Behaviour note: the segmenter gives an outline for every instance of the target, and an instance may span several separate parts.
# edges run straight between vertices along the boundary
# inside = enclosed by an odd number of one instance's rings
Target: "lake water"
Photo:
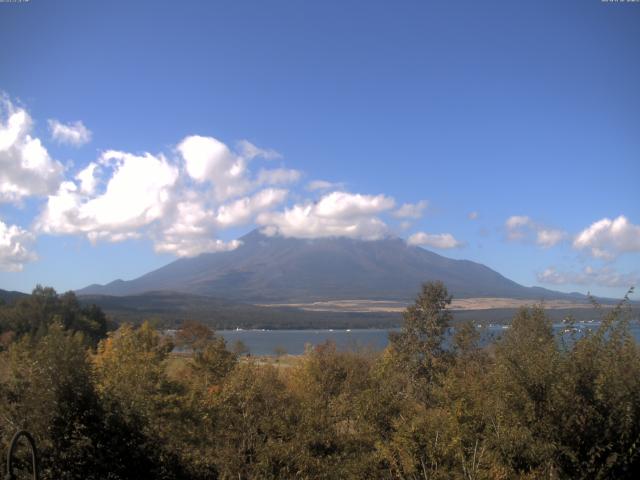
[[[336,346],[340,349],[370,348],[376,350],[383,350],[388,343],[388,333],[394,330],[382,329],[355,329],[351,330],[221,330],[216,332],[224,337],[229,348],[233,348],[235,341],[242,341],[248,348],[251,355],[273,355],[277,349],[282,349],[289,354],[298,355],[304,353],[306,344],[316,345],[329,341],[335,342]],[[484,343],[500,337],[507,329],[500,325],[488,325],[481,330]],[[595,329],[599,326],[599,322],[576,322],[576,327],[578,336],[589,329]],[[640,325],[633,322],[630,328],[636,340],[640,342]],[[555,324],[554,328],[558,333],[567,326],[563,324]]]

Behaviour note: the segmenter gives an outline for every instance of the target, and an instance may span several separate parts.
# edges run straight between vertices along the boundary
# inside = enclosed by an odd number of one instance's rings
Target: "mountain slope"
[[[418,247],[410,246],[402,239],[392,238],[376,241],[364,241],[342,238],[308,240],[265,236],[255,230],[242,238],[242,245],[233,251],[207,254],[188,259],[181,259],[131,281],[116,280],[104,286],[92,285],[76,292],[82,295],[130,295],[153,291],[172,291],[252,302],[313,301],[331,299],[374,299],[407,300],[414,298],[422,283],[429,280],[442,280],[456,298],[475,297],[503,297],[532,299],[553,298],[576,298],[574,294],[569,295],[540,288],[529,288],[520,285],[481,264],[465,260],[450,259]]]
[[[0,302],[12,303],[17,300],[24,297],[28,296],[28,294],[22,292],[16,291],[9,291],[0,289]]]

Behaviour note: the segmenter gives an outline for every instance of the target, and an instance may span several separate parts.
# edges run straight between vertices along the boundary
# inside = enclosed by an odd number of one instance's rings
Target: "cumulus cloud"
[[[78,147],[90,142],[93,133],[80,121],[65,124],[55,119],[49,119],[48,123],[52,139],[59,143],[66,144]]]
[[[35,254],[29,250],[30,245],[34,239],[33,235],[29,232],[15,225],[8,225],[0,220],[0,270],[9,271],[21,271],[27,262],[33,261],[37,258]]]
[[[627,288],[638,284],[638,275],[619,273],[612,268],[607,266],[600,268],[595,268],[588,266],[579,272],[564,271],[559,271],[554,267],[549,267],[542,272],[538,273],[537,278],[539,282],[557,285],[590,285],[608,287],[623,287]]]
[[[392,209],[395,205],[393,198],[382,195],[370,195],[354,194],[346,192],[336,191],[322,197],[315,206],[315,211],[318,216],[328,218],[349,218],[380,213]]]
[[[407,218],[418,219],[423,215],[423,211],[428,207],[428,203],[425,199],[414,204],[408,203],[403,204],[400,208],[393,212],[393,215],[398,218]]]
[[[308,183],[306,187],[308,191],[316,191],[331,190],[342,189],[345,184],[337,182],[332,182],[321,180],[315,180]]]
[[[288,194],[287,190],[269,188],[261,191],[250,197],[245,197],[219,207],[215,220],[220,227],[227,227],[245,224],[251,221],[257,213],[262,212],[275,206],[283,202]]]
[[[231,243],[226,243],[216,238],[215,223],[215,212],[207,207],[201,196],[192,191],[187,191],[180,200],[175,203],[166,213],[163,220],[151,234],[154,239],[154,250],[161,253],[169,253],[182,257],[188,257],[207,252],[227,251],[234,248],[238,245]]]
[[[230,227],[252,223],[257,215],[282,203],[288,194],[287,190],[269,187],[256,191],[262,185],[272,185],[296,181],[300,175],[299,171],[280,168],[262,171],[253,179],[248,168],[248,158],[233,152],[223,143],[212,137],[188,136],[178,146],[179,164],[175,164],[163,156],[146,153],[139,155],[113,150],[107,151],[76,174],[73,181],[63,181],[56,192],[48,197],[47,203],[36,223],[37,231],[53,234],[82,234],[94,243],[101,240],[114,242],[144,236],[153,240],[155,250],[180,256],[193,256],[201,253],[230,250],[240,245],[237,241],[226,242],[217,238],[220,231]]]
[[[422,246],[427,246],[440,249],[450,249],[462,247],[465,243],[458,241],[451,233],[431,234],[424,232],[417,232],[409,237],[408,242],[409,245]]]
[[[626,217],[621,215],[612,220],[608,218],[601,219],[579,233],[575,238],[573,244],[574,248],[582,250],[586,248],[593,257],[609,260],[613,259],[619,255],[624,253],[635,252],[640,252],[640,226],[632,224]]]
[[[235,154],[222,142],[212,137],[204,137],[195,135],[187,137],[176,147],[182,156],[187,174],[198,183],[209,182],[213,187],[216,199],[222,201],[245,193],[252,187],[248,177],[247,158]]]
[[[256,181],[258,185],[283,185],[295,183],[301,178],[301,172],[293,169],[278,168],[276,169],[263,169],[259,171]]]
[[[191,257],[199,255],[203,253],[213,253],[233,250],[242,244],[239,240],[234,240],[227,242],[218,239],[200,235],[195,236],[191,235],[173,235],[169,232],[165,232],[165,236],[154,245],[155,251],[159,253],[169,253],[181,257]]]
[[[563,230],[549,228],[534,221],[528,216],[516,216],[509,217],[505,223],[507,234],[507,238],[512,241],[526,241],[532,239],[536,244],[545,248],[549,248],[558,244],[566,238],[567,234]]]
[[[261,169],[256,179],[251,179],[251,173],[248,167],[250,160],[259,157],[270,159],[275,158],[281,158],[280,154],[271,150],[265,150],[255,146],[246,140],[239,142],[239,152],[234,152],[225,144],[216,138],[195,135],[184,138],[177,148],[184,162],[184,168],[189,177],[199,184],[208,184],[212,187],[216,200],[220,202],[246,194],[255,188],[265,185],[283,185],[297,182],[302,174],[297,170],[281,168],[271,169]]]
[[[50,157],[48,152],[39,139],[31,136],[32,126],[32,120],[26,110],[14,106],[8,98],[0,96],[0,202],[19,202],[26,197],[35,195],[42,196],[55,191],[62,177],[64,168],[61,164]]]
[[[473,211],[468,214],[468,219],[471,220],[475,220],[477,219],[479,215],[477,211]]]
[[[365,195],[342,192],[333,192],[323,196],[317,203],[308,202],[297,204],[280,212],[266,212],[259,215],[256,222],[264,227],[263,232],[268,235],[281,235],[287,237],[306,238],[335,237],[339,236],[369,240],[379,239],[388,233],[387,225],[375,215],[390,210],[395,206],[395,202],[392,198],[382,195]]]
[[[115,241],[138,237],[141,228],[163,217],[171,201],[171,190],[178,178],[178,169],[170,164],[162,155],[156,156],[146,153],[140,156],[113,150],[103,153],[98,162],[103,170],[110,170],[111,174],[102,193],[94,193],[97,169],[90,166],[79,174],[81,186],[71,181],[63,182],[56,193],[49,196],[46,206],[38,220],[37,229],[43,232],[57,234],[86,234],[89,239],[94,242],[100,239]]]
[[[162,154],[135,154],[110,149],[63,181],[63,165],[51,159],[39,140],[30,137],[31,119],[25,111],[5,101],[6,119],[0,126],[0,200],[18,200],[27,195],[47,195],[47,200],[35,223],[35,232],[59,235],[83,235],[92,242],[105,241],[113,242],[142,237],[152,239],[156,251],[182,256],[193,256],[204,252],[227,251],[238,247],[239,241],[224,241],[219,238],[220,231],[241,225],[258,224],[266,234],[305,238],[340,236],[370,240],[382,238],[390,231],[379,215],[392,214],[400,218],[418,218],[427,205],[425,201],[400,206],[395,212],[396,204],[393,198],[383,195],[367,195],[342,191],[341,184],[317,180],[308,184],[307,189],[313,191],[334,190],[323,194],[318,201],[303,200],[280,211],[273,210],[287,199],[290,191],[275,187],[298,182],[302,175],[300,171],[284,168],[263,168],[254,175],[250,168],[252,160],[259,157],[268,160],[283,158],[278,152],[261,148],[245,140],[238,143],[235,151],[216,138],[196,135],[186,136],[176,147],[177,156],[168,159]],[[24,262],[35,258],[26,246],[34,235],[17,227],[2,225],[2,268],[18,269]],[[66,125],[56,120],[49,120],[52,137],[59,142],[79,145],[89,140],[92,135],[81,122]],[[443,249],[452,241],[444,233],[436,243]]]
[[[260,191],[251,196],[244,197],[219,206],[215,211],[213,207],[208,207],[205,200],[194,192],[189,192],[188,198],[177,203],[172,214],[167,215],[170,221],[162,223],[159,233],[155,234],[155,243],[154,247],[157,252],[170,253],[182,257],[190,257],[205,253],[234,250],[242,243],[236,240],[225,242],[216,238],[219,231],[235,226],[252,223],[256,215],[267,210],[284,201],[288,192],[286,190],[269,188]]]
[[[98,182],[97,175],[97,169],[100,167],[95,162],[91,162],[90,164],[77,174],[75,178],[80,182],[80,186],[81,192],[90,195],[94,193]]]

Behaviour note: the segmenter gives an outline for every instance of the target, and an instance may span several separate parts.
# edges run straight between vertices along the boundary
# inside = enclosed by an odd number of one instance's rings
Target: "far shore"
[[[296,308],[307,311],[324,312],[384,313],[402,312],[409,304],[408,302],[367,300],[353,299],[355,300],[333,300],[303,303],[291,303],[261,304],[257,306],[279,308],[283,307]],[[527,299],[493,298],[463,298],[453,300],[450,307],[452,310],[463,311],[517,308],[525,306],[530,306],[541,302]],[[593,308],[592,304],[587,301],[583,302],[568,300],[550,300],[542,302],[544,308],[557,310],[583,308]]]

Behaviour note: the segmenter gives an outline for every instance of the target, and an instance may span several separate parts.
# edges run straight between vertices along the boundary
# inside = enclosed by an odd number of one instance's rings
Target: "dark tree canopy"
[[[0,334],[10,332],[17,338],[24,335],[43,336],[51,325],[58,324],[71,331],[82,333],[90,344],[95,346],[99,340],[105,337],[108,329],[107,319],[103,311],[95,305],[82,306],[73,291],[58,295],[54,288],[38,286],[33,290],[31,295],[17,299],[14,303],[0,306]]]

